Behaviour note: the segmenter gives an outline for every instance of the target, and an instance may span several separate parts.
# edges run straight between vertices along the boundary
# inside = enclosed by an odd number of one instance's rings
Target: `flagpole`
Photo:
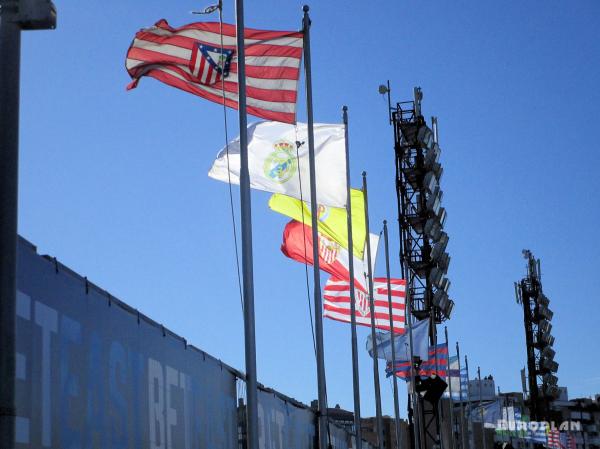
[[[354,407],[354,420],[356,444],[356,449],[362,449],[361,415],[360,408],[360,399],[359,378],[358,355],[355,307],[354,263],[353,240],[352,221],[350,167],[348,125],[348,110],[347,106],[343,106],[343,119],[345,135],[346,169],[347,193],[347,203],[346,208],[347,212],[348,246],[349,257],[350,301],[351,329],[351,340],[353,383]]]
[[[248,165],[248,150],[247,127],[245,62],[244,13],[243,0],[236,0],[236,38],[238,58],[238,103],[240,138],[240,195],[242,247],[244,317],[245,356],[247,401],[246,411],[247,427],[247,449],[258,449],[258,402],[256,356],[255,323],[253,273],[252,236],[251,207],[250,179]]]
[[[481,379],[480,368],[478,365],[478,369],[477,371],[478,375],[479,387],[479,404],[481,420],[482,441],[482,445],[483,449],[486,449],[487,445],[486,444],[484,418],[484,413],[482,401],[482,388]]]
[[[396,359],[394,328],[394,322],[392,306],[392,297],[391,290],[390,271],[389,248],[387,222],[385,219],[383,222],[384,238],[385,253],[388,299],[388,304],[391,340],[392,366],[392,373],[393,371],[393,366]],[[395,414],[395,425],[396,447],[400,447],[399,406],[397,376],[393,375],[394,412]]]
[[[457,340],[456,345],[456,350],[458,362],[459,376],[460,381],[459,384],[459,395],[461,407],[460,423],[461,439],[460,441],[461,449],[466,449],[466,442],[464,428],[464,421],[465,417],[464,410],[463,394],[462,379],[462,373],[461,366],[459,344]],[[467,380],[467,388],[468,386],[468,378]]]
[[[303,9],[304,57],[306,98],[307,104],[307,123],[309,158],[310,188],[311,217],[313,249],[314,301],[314,310],[317,368],[319,433],[319,448],[324,449],[328,448],[328,424],[324,357],[323,336],[322,303],[320,283],[319,250],[318,220],[315,167],[314,140],[314,126],[312,96],[312,86],[310,40],[310,30],[311,22],[308,14],[309,6],[304,4]]]
[[[376,324],[375,317],[375,311],[373,293],[373,283],[372,264],[370,238],[368,207],[368,198],[366,172],[363,171],[362,175],[363,181],[363,189],[365,209],[366,242],[367,250],[367,270],[369,294],[369,299],[371,322],[371,334],[373,345],[373,369],[376,405],[376,415],[378,442],[379,449],[384,449],[383,434],[383,427],[381,405],[380,385],[378,363],[378,355],[376,333],[375,328]]]
[[[469,449],[475,449],[474,442],[473,424],[472,417],[472,407],[469,382],[470,382],[469,376],[468,359],[465,354],[465,365],[467,373],[467,391],[468,413],[468,420],[469,442]]]
[[[401,255],[400,260],[402,275],[406,282],[405,298],[406,310],[406,323],[408,328],[409,338],[409,348],[410,362],[409,379],[410,385],[407,404],[410,430],[412,430],[411,441],[412,449],[421,449],[420,443],[422,439],[420,434],[419,413],[419,406],[415,388],[414,354],[413,345],[412,318],[412,313],[411,290],[409,284],[409,273],[406,269],[403,257]],[[400,254],[403,254],[403,240],[401,237],[400,242]],[[392,362],[392,372],[395,377],[395,366]],[[402,226],[399,231],[403,232]]]
[[[450,368],[450,358],[448,352],[447,359],[447,374],[448,382],[449,396],[450,414],[449,412],[450,424],[451,448],[455,449],[454,421],[454,417],[452,389],[452,378]],[[447,325],[444,328],[445,336],[447,351],[449,347],[448,340],[448,334]],[[460,378],[460,371],[459,373],[459,380]]]
[[[0,60],[3,64],[0,68],[0,251],[0,446],[10,448],[14,447],[15,429],[15,383],[16,299],[18,191],[19,111],[20,59],[21,37],[21,26],[19,22],[18,3],[0,0]]]

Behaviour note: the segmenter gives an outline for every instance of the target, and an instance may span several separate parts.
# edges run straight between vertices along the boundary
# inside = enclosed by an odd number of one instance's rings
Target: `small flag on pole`
[[[327,282],[324,289],[324,317],[343,322],[351,323],[350,302],[350,285],[348,281],[331,277]],[[374,278],[374,293],[375,319],[376,327],[380,329],[390,331],[390,324],[387,282],[387,278]],[[394,332],[398,334],[404,333],[405,329],[405,281],[401,279],[391,279],[392,308]],[[365,291],[355,288],[355,310],[356,324],[371,327],[371,319],[369,297]]]
[[[413,353],[414,357],[419,357],[423,360],[427,360],[430,354],[428,342],[429,330],[429,320],[425,319],[413,325],[412,329]],[[408,362],[410,359],[410,337],[409,333],[404,333],[400,335],[395,334],[394,339],[396,358],[396,362],[404,361]],[[388,332],[376,332],[378,358],[384,359],[390,362],[392,361],[391,346],[391,342],[392,334]],[[373,351],[371,334],[367,338],[366,349],[373,358]]]
[[[347,212],[345,208],[330,207],[325,205],[318,205],[318,228],[320,233],[328,236],[348,250],[348,237]],[[273,194],[269,201],[269,207],[274,211],[287,216],[305,224],[311,227],[312,223],[311,207],[309,203],[283,194]],[[351,189],[353,244],[354,255],[362,259],[364,255],[364,251],[366,238],[366,232],[364,206],[364,195],[362,191],[357,189]]]
[[[293,220],[285,226],[281,250],[284,255],[301,263],[313,264],[313,247],[312,232],[311,228]],[[349,252],[336,242],[323,235],[319,234],[319,259],[320,269],[339,279],[345,280],[349,281],[349,270],[348,266],[349,258]],[[355,286],[363,291],[367,291],[367,281],[366,274],[368,265],[366,261],[354,257]],[[371,234],[371,247],[373,252],[372,263],[374,266],[379,238],[377,235]]]
[[[137,33],[127,53],[126,68],[133,81],[126,88],[134,89],[142,76],[149,76],[167,84],[214,102],[238,109],[238,88],[235,26],[228,24],[221,24],[217,22],[197,22],[173,29],[163,18],[153,26],[142,30]],[[296,123],[297,91],[303,45],[303,32],[245,29],[245,45],[247,113],[261,118],[288,123]]]
[[[434,374],[438,375],[441,377],[447,377],[447,368],[448,350],[445,342],[434,347],[429,347],[428,352],[427,359],[422,361],[418,375],[423,376],[430,376]],[[404,354],[400,354],[402,358],[399,357],[399,353],[397,353],[398,360],[393,365],[396,376],[407,380],[410,376],[410,365],[409,358]],[[386,368],[386,373],[388,377],[392,375],[392,364],[389,359]],[[437,356],[437,369],[436,366],[436,354]],[[408,349],[405,352],[409,354]],[[416,357],[418,354],[414,353]]]
[[[280,193],[299,199],[309,200],[311,194],[309,168],[307,125],[303,123],[294,126],[276,122],[260,122],[249,125],[247,130],[248,142],[248,157],[251,188],[274,193]],[[343,125],[331,124],[314,124],[314,133],[317,195],[317,203],[332,207],[346,207],[345,141]],[[229,172],[232,183],[239,184],[240,164],[239,136],[221,150],[209,172],[210,178],[229,183],[227,154],[229,154]]]

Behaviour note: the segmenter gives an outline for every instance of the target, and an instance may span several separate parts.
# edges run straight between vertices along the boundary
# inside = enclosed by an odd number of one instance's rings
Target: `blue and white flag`
[[[452,400],[461,400],[462,376],[462,370],[459,370],[459,361],[458,356],[451,356],[448,360],[449,370],[445,380],[449,387],[443,395],[443,397],[450,397],[450,390],[452,391]],[[463,400],[465,400],[465,396],[463,395]]]
[[[429,320],[425,319],[412,326],[413,355],[420,358],[424,361],[428,360],[429,356]],[[396,362],[410,362],[410,334],[407,332],[401,335],[395,333],[394,341],[396,356]],[[376,332],[378,358],[384,359],[389,362],[392,362],[391,333],[387,332]],[[373,348],[371,334],[367,337],[366,349],[373,358]]]

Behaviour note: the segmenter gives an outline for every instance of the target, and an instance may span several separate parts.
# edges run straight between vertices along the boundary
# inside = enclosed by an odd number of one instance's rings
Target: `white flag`
[[[248,155],[250,182],[252,188],[276,193],[280,193],[310,202],[310,187],[307,125],[299,122],[296,126],[277,122],[259,122],[248,126]],[[346,203],[345,141],[343,125],[331,124],[314,124],[315,157],[317,196],[317,203],[333,207],[345,207]],[[229,161],[231,182],[239,185],[240,165],[239,137],[229,143]],[[225,147],[219,153],[209,173],[210,177],[228,183],[227,154]]]

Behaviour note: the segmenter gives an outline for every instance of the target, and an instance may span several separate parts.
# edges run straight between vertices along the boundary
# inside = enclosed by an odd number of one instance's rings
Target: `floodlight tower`
[[[550,404],[558,395],[557,378],[555,374],[558,369],[558,363],[554,361],[555,351],[552,347],[554,343],[554,338],[551,333],[553,313],[549,308],[549,299],[544,295],[542,287],[540,259],[535,259],[530,250],[523,250],[523,255],[527,261],[527,276],[519,282],[515,282],[515,291],[517,303],[523,305],[527,356],[527,365],[529,389],[529,404],[531,419],[535,421],[550,421]]]
[[[390,110],[389,118],[394,130],[394,138],[397,202],[401,240],[400,258],[403,276],[407,283],[407,297],[412,315],[417,320],[430,319],[430,344],[434,347],[437,343],[436,325],[450,318],[454,303],[448,296],[450,282],[446,275],[451,258],[446,251],[449,236],[443,229],[446,218],[445,208],[441,206],[442,192],[440,182],[443,170],[439,162],[441,151],[438,142],[438,120],[433,116],[430,128],[421,112],[422,92],[420,88],[414,88],[414,100],[397,103],[393,107],[390,102],[389,84],[380,88],[380,93],[387,93]],[[421,449],[429,448],[440,445],[440,428],[437,402],[433,404],[422,403],[419,426]]]

